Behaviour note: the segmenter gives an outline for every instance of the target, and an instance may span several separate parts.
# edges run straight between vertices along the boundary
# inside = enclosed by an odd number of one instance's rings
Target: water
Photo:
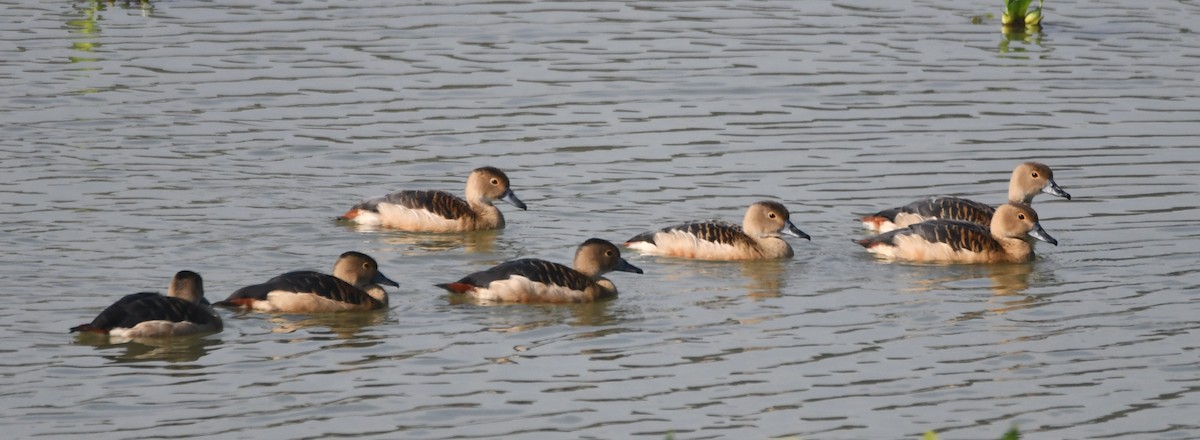
[[[6,286],[0,301],[2,423],[8,438],[771,438],[914,438],[932,429],[948,439],[991,439],[1013,425],[1036,438],[1198,438],[1197,207],[1200,166],[1200,45],[1192,34],[1200,6],[1190,1],[1049,3],[1042,34],[1005,37],[999,30],[994,2],[925,1],[908,4],[865,0],[832,2],[474,2],[396,6],[391,2],[8,2],[0,10],[1,167],[0,256]],[[594,236],[616,241],[678,221],[716,217],[737,222],[749,202],[780,199],[812,241],[791,240],[799,255],[788,262],[716,263],[629,256],[646,274],[612,274],[622,296],[613,302],[576,306],[482,306],[454,300],[431,286],[508,259],[528,256],[568,262],[577,243]],[[211,300],[290,269],[330,270],[336,255],[351,249],[369,253],[401,284],[385,313],[316,317],[227,313],[222,334],[168,343],[93,344],[65,334],[123,294],[164,288],[175,270],[202,273]],[[1034,265],[955,267],[881,263],[850,241],[862,236],[855,216],[931,194],[957,194],[999,204],[1011,168],[1025,159],[1046,162],[1074,200],[1038,198],[1043,225],[1061,246],[1040,245]],[[511,227],[499,233],[429,235],[355,229],[332,220],[359,199],[401,188],[461,191],[468,170],[485,164],[505,169],[529,211],[501,205]]]

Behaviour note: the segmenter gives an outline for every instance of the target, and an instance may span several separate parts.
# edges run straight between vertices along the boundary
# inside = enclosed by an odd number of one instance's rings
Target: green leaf
[[[937,435],[934,431],[930,430],[931,431],[928,431],[923,435],[921,440],[939,440]]]
[[[1016,427],[1012,427],[1002,436],[1000,440],[1020,440],[1020,435],[1018,430]]]
[[[1032,0],[1006,0],[1006,7],[1005,9],[1008,14],[1013,17],[1024,17],[1026,14],[1029,6],[1032,2]]]

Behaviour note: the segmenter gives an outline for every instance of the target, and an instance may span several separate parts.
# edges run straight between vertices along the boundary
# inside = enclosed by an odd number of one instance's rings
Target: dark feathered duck
[[[642,274],[642,270],[632,265],[621,257],[619,249],[610,242],[594,238],[586,241],[577,248],[572,267],[539,259],[522,259],[505,262],[489,269],[471,274],[453,283],[440,284],[436,285],[455,294],[465,294],[481,301],[535,303],[584,303],[613,298],[618,294],[614,283],[601,276],[612,271],[621,271]]]
[[[264,283],[241,288],[215,305],[227,307],[239,307],[266,312],[309,313],[382,309],[388,305],[387,292],[379,285],[398,286],[396,282],[382,275],[374,258],[358,252],[345,252],[335,263],[333,276],[311,271],[299,271],[287,273],[273,278]]]
[[[180,336],[222,331],[222,320],[210,310],[204,296],[202,279],[197,273],[190,271],[180,271],[173,278],[166,296],[151,292],[136,293],[123,297],[100,313],[92,322],[71,328],[69,332],[82,332],[106,334],[116,337],[133,338],[146,338]]]

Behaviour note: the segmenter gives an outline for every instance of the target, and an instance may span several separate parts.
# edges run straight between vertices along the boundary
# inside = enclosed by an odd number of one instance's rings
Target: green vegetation
[[[1005,9],[1001,17],[1002,21],[1002,25],[1006,28],[1016,28],[1023,27],[1027,29],[1034,30],[1039,29],[1043,18],[1042,11],[1042,0],[1038,0],[1038,4],[1037,8],[1030,10],[1029,7],[1033,0],[1005,0]]]

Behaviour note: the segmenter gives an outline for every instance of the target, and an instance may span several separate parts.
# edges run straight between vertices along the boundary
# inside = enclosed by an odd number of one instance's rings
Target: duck
[[[988,227],[960,220],[933,220],[915,224],[857,241],[871,253],[884,258],[917,262],[961,263],[1023,263],[1034,260],[1033,246],[1025,237],[1031,237],[1057,246],[1058,241],[1049,235],[1040,224],[1037,213],[1027,204],[1010,202],[997,208]]]
[[[387,292],[379,285],[398,287],[398,283],[388,278],[379,271],[377,262],[369,256],[359,252],[350,251],[340,255],[334,266],[333,275],[310,271],[294,271],[277,276],[264,283],[243,287],[215,305],[224,307],[243,308],[263,312],[310,313],[373,310],[386,308],[388,304]]]
[[[123,297],[102,311],[92,322],[70,328],[69,332],[102,334],[120,338],[155,338],[194,335],[220,332],[223,328],[222,320],[207,307],[208,303],[204,298],[202,278],[196,272],[184,270],[174,274],[166,296],[153,292],[134,293]]]
[[[750,260],[791,258],[795,255],[792,247],[782,238],[780,234],[811,240],[810,236],[799,229],[790,220],[790,213],[783,204],[773,201],[761,201],[748,206],[741,226],[719,220],[691,221],[636,235],[624,243],[627,247],[651,255],[661,255],[692,259],[711,260]]]
[[[643,270],[631,264],[621,257],[620,250],[611,242],[597,238],[591,238],[582,243],[576,251],[572,267],[540,259],[531,258],[508,261],[485,270],[473,273],[455,282],[435,285],[454,294],[465,294],[477,300],[487,302],[540,303],[589,303],[617,297],[617,290],[613,282],[601,276],[612,271],[618,271],[642,274]]]
[[[484,166],[473,170],[468,177],[465,192],[465,200],[443,191],[427,190],[405,190],[367,199],[353,206],[339,220],[367,226],[382,226],[412,232],[459,232],[481,230],[503,229],[506,224],[503,214],[492,202],[499,200],[509,203],[522,210],[527,210],[526,206],[513,192],[507,175],[496,167]]]
[[[901,207],[884,210],[861,218],[862,224],[867,230],[882,233],[924,221],[940,219],[966,221],[988,226],[995,210],[992,206],[964,198],[943,196],[934,196],[911,203]],[[1070,200],[1072,196],[1065,191],[1054,181],[1052,169],[1047,165],[1036,162],[1026,162],[1018,165],[1011,175],[1007,201],[1030,205],[1036,195],[1044,193]]]

